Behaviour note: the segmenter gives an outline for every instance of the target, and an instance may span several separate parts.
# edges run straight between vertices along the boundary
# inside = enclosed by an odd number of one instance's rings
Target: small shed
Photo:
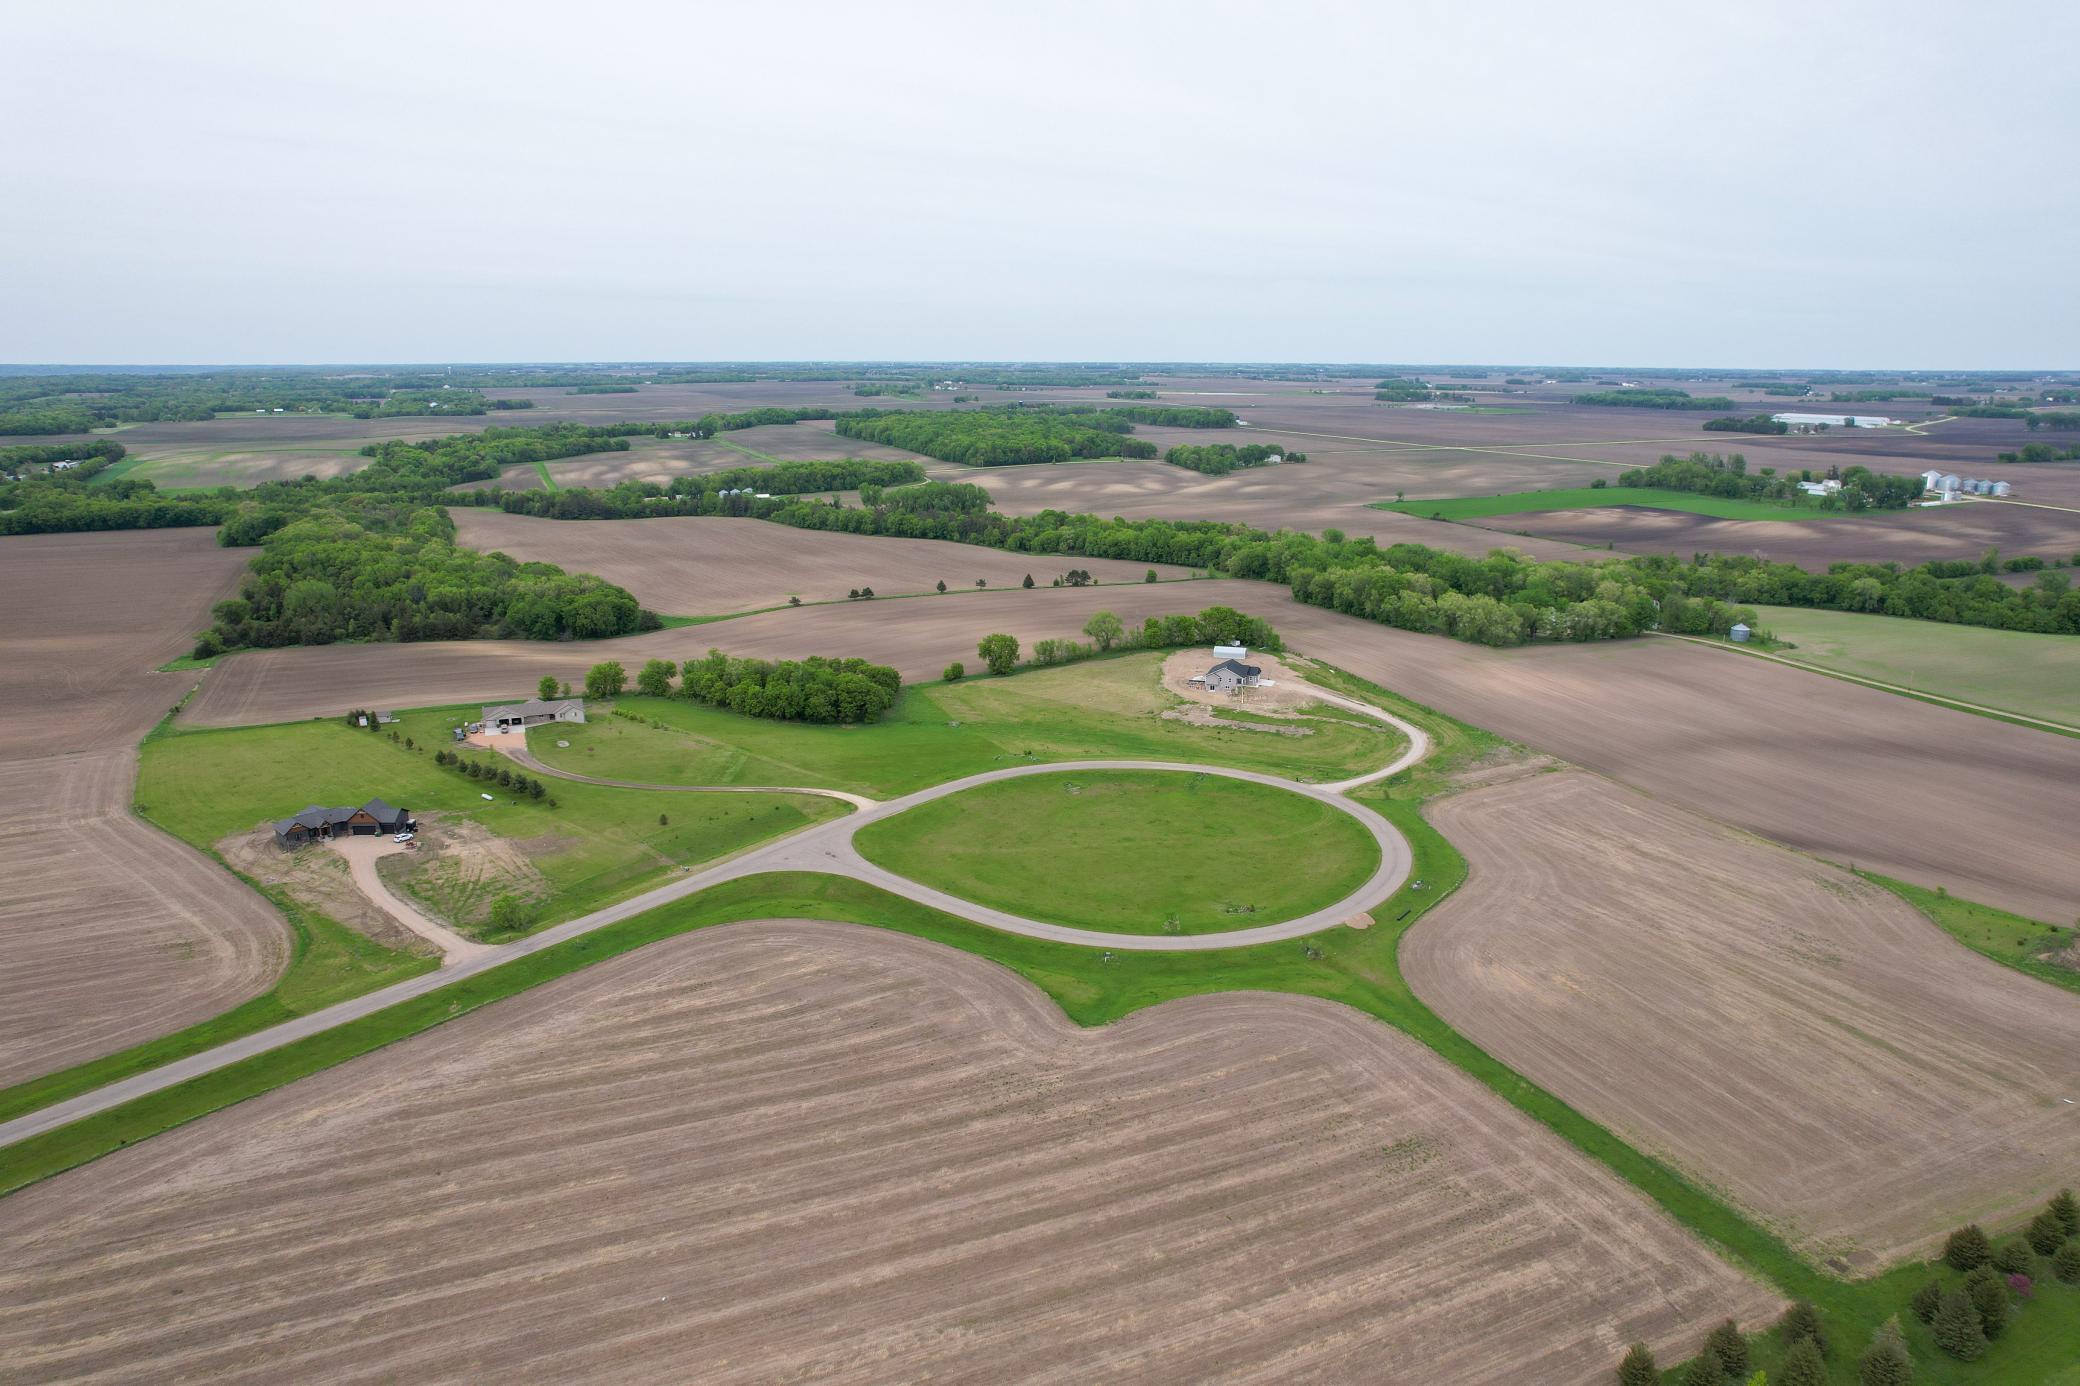
[[[1736,623],[1731,628],[1729,633],[1731,640],[1737,643],[1746,643],[1750,641],[1752,634],[1751,627],[1745,623]]]

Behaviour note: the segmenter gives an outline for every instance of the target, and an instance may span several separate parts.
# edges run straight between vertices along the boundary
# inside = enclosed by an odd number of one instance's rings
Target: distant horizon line
[[[187,362],[0,362],[0,374],[19,375],[124,372],[419,370],[499,369],[582,369],[631,370],[665,368],[692,369],[948,367],[1184,370],[1194,368],[1234,371],[1254,369],[1303,370],[1361,375],[1393,370],[1432,371],[1569,371],[1683,373],[1711,376],[1754,375],[1839,375],[2051,377],[2080,374],[2080,367],[1798,366],[1720,365],[1658,365],[1635,362],[1518,362],[1118,359],[937,357],[774,358],[696,359],[635,358],[619,359],[398,360]]]

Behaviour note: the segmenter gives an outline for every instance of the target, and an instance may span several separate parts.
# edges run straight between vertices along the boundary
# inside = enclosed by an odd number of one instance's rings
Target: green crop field
[[[602,716],[583,726],[559,726],[530,733],[529,749],[548,765],[603,778],[648,783],[832,787],[884,798],[1009,765],[1088,758],[1163,759],[1266,771],[1297,780],[1331,781],[1360,774],[1389,762],[1406,744],[1398,732],[1333,711],[1303,724],[1310,734],[1296,737],[1243,728],[1264,720],[1220,710],[1229,726],[1199,727],[1161,716],[1182,703],[1159,686],[1160,653],[1140,653],[1011,676],[911,686],[883,721],[863,727],[824,726],[753,719],[675,699],[624,698],[615,706],[637,717]]]
[[[1874,615],[1758,605],[1758,626],[1796,648],[1780,651],[1786,657],[1863,677],[2080,727],[2080,639],[2070,636],[2009,631]]]
[[[143,748],[137,792],[141,812],[176,835],[206,850],[225,837],[313,804],[358,804],[377,796],[413,811],[471,820],[517,844],[555,893],[541,906],[540,924],[569,918],[639,892],[681,867],[699,864],[845,811],[843,803],[815,796],[716,794],[622,790],[558,781],[548,783],[557,806],[521,798],[433,763],[433,749],[448,744],[448,729],[475,708],[408,711],[393,730],[418,742],[416,751],[338,719],[223,730],[172,731],[149,740]]]
[[[1680,511],[1730,519],[1783,520],[1825,519],[1846,516],[1850,511],[1820,509],[1817,503],[1768,502],[1715,497],[1689,492],[1646,487],[1609,486],[1530,491],[1490,496],[1374,503],[1371,507],[1421,517],[1458,521],[1524,513],[1619,506],[1631,506]],[[1875,513],[1904,514],[1909,512],[1864,512],[1866,519]]]
[[[1056,923],[1128,933],[1203,933],[1281,921],[1330,905],[1361,886],[1379,864],[1379,848],[1363,825],[1334,807],[1289,791],[1245,781],[1188,772],[1076,771],[999,781],[943,798],[862,828],[855,841],[860,853],[878,865],[977,903]]]

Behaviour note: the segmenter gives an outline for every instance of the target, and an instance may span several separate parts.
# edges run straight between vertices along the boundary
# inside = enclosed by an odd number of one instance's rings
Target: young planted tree
[[[1158,575],[1157,570],[1151,568],[1146,571],[1144,579],[1144,584],[1153,584],[1158,582]]]
[[[537,687],[538,698],[543,701],[554,700],[558,695],[558,683],[554,676],[544,675],[539,681]]]
[[[1824,1356],[1827,1346],[1826,1336],[1816,1307],[1809,1301],[1800,1300],[1794,1302],[1779,1321],[1778,1330],[1782,1342],[1789,1347],[1803,1340],[1812,1340],[1820,1354]]]
[[[1988,1340],[1998,1338],[2006,1327],[2009,1311],[2009,1291],[2005,1278],[1988,1266],[1967,1277],[1964,1288],[1969,1301],[1979,1316],[1983,1334]]]
[[[1786,1355],[1777,1373],[1772,1379],[1779,1386],[1829,1386],[1829,1374],[1821,1349],[1814,1339],[1807,1337],[1799,1340]]]
[[[585,687],[587,696],[598,699],[618,697],[626,688],[626,672],[620,661],[608,660],[592,666],[586,677]]]
[[[1944,1291],[1939,1280],[1931,1278],[1916,1290],[1910,1301],[1910,1307],[1915,1316],[1923,1323],[1931,1323],[1938,1312]]]
[[[1681,1380],[1683,1386],[1723,1386],[1724,1378],[1715,1355],[1706,1350],[1691,1361]]]
[[[2029,1245],[2020,1240],[2012,1239],[2003,1243],[1995,1250],[1990,1264],[2003,1274],[2030,1273],[2034,1271],[2036,1258]],[[2055,1245],[2050,1249],[2055,1251]]]
[[[1713,1329],[1707,1338],[1704,1347],[1704,1355],[1716,1361],[1719,1372],[1724,1377],[1744,1377],[1749,1369],[1750,1357],[1747,1343],[1734,1320],[1728,1319]]]
[[[2052,1271],[2059,1281],[2068,1284],[2080,1283],[2080,1240],[2067,1240],[2051,1258]]]
[[[2080,1236],[2080,1202],[2071,1189],[2062,1189],[2049,1201],[2048,1209],[2057,1217],[2067,1236]]]
[[[1003,633],[993,633],[983,638],[978,644],[978,652],[992,675],[1007,675],[1016,667],[1020,646],[1015,638]]]
[[[637,691],[647,696],[664,697],[670,695],[672,679],[677,671],[674,662],[654,657],[646,662],[637,675],[636,684]]]
[[[960,680],[965,674],[964,665],[958,660],[947,665],[942,676],[944,681],[950,683]]]
[[[1023,579],[1022,586],[1027,589],[1031,589],[1035,586],[1035,582],[1031,574],[1027,573]]]
[[[936,584],[936,589],[938,593],[943,594],[948,590],[947,585],[942,578]]]
[[[1082,628],[1084,634],[1090,637],[1101,652],[1110,650],[1124,634],[1123,621],[1113,612],[1100,610],[1092,615]]]
[[[1617,1369],[1616,1378],[1619,1386],[1660,1386],[1660,1372],[1651,1351],[1644,1343],[1633,1343]]]
[[[2047,1207],[2032,1220],[2025,1234],[2030,1247],[2042,1255],[2053,1255],[2069,1235],[2055,1210]]]
[[[1951,1234],[1944,1245],[1943,1260],[1953,1269],[1968,1272],[1985,1263],[1991,1254],[1991,1243],[1984,1231],[1975,1223],[1958,1229]]]
[[[1986,1332],[1978,1320],[1978,1313],[1964,1290],[1951,1290],[1936,1307],[1936,1317],[1930,1321],[1930,1328],[1936,1337],[1936,1346],[1959,1361],[1977,1361],[1986,1349]]]
[[[1858,1367],[1859,1386],[1912,1386],[1913,1366],[1896,1316],[1889,1319],[1875,1331],[1871,1345],[1859,1360]]]

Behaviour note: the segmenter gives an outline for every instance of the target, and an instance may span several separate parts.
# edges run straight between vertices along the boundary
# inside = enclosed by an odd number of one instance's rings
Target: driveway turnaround
[[[1385,768],[1327,786],[1302,783],[1267,774],[1197,764],[1139,760],[1085,760],[1008,768],[965,777],[870,806],[845,818],[820,823],[629,899],[501,946],[474,945],[482,951],[448,958],[440,968],[116,1082],[0,1125],[2,1148],[315,1034],[329,1030],[731,880],[772,872],[809,872],[844,875],[986,927],[1043,940],[1122,951],[1198,952],[1293,940],[1356,920],[1392,896],[1410,875],[1413,860],[1405,837],[1376,812],[1342,796],[1346,790],[1396,774],[1427,754],[1429,741],[1419,728],[1361,702],[1317,691],[1320,698],[1391,724],[1409,738],[1409,748]],[[1154,770],[1213,775],[1261,784],[1316,799],[1356,818],[1370,832],[1382,853],[1379,867],[1360,889],[1332,905],[1298,918],[1251,928],[1197,935],[1101,933],[1035,920],[968,902],[874,866],[856,852],[852,839],[861,827],[932,800],[997,781],[1038,774],[1105,770]],[[529,760],[546,774],[560,773]]]

